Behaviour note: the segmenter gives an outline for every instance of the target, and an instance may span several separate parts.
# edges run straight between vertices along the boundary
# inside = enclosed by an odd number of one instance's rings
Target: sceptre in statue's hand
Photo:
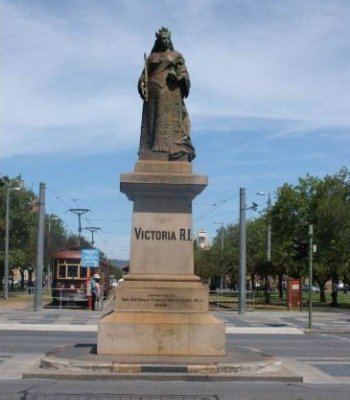
[[[145,101],[148,102],[148,66],[147,59],[148,61],[147,55],[148,54],[144,53],[144,60],[145,64],[144,71],[144,80],[142,84],[142,86],[144,98]]]

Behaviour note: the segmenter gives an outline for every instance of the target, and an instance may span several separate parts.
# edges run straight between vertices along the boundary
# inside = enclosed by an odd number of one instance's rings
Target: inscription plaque
[[[128,288],[121,286],[118,297],[117,306],[118,310],[129,311],[135,310],[150,311],[162,311],[166,312],[171,311],[201,311],[206,312],[208,309],[208,296],[207,292],[199,282],[196,289],[189,290],[185,287],[180,288],[181,283],[173,287],[158,288],[154,287],[130,287]]]

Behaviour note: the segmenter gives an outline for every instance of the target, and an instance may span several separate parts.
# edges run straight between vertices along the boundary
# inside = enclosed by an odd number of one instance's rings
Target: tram
[[[68,302],[86,306],[88,305],[89,296],[91,295],[90,290],[90,280],[95,274],[99,274],[101,277],[101,288],[103,296],[107,295],[109,288],[109,264],[103,261],[98,268],[84,267],[81,264],[81,250],[75,249],[57,251],[54,255],[54,264],[52,282],[52,292],[53,302],[57,304],[64,304]]]

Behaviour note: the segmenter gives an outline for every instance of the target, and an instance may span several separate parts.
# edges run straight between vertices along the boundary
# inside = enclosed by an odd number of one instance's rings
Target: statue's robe
[[[190,138],[190,120],[183,99],[188,96],[190,87],[190,81],[183,56],[179,52],[168,50],[164,52],[154,52],[150,54],[147,64],[148,78],[148,101],[144,101],[143,107],[139,153],[140,159],[165,159],[174,160],[178,159],[191,161],[195,157],[195,153]],[[143,71],[139,80],[139,94],[143,97],[142,87],[145,81],[145,71]],[[173,82],[168,76],[170,70],[176,73],[177,79]]]

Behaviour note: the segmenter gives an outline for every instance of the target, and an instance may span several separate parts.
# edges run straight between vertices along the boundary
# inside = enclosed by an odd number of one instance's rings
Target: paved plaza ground
[[[113,306],[112,298],[105,302],[103,311],[91,311],[84,309],[70,309],[44,308],[40,311],[36,312],[23,308],[19,309],[11,306],[2,306],[0,303],[0,330],[24,330],[75,331],[96,332],[99,318],[106,313],[111,311]],[[238,315],[237,312],[229,311],[214,311],[213,314],[225,321],[227,333],[236,334],[243,333],[248,334],[267,333],[294,334],[303,333],[308,325],[308,314],[306,310],[302,311],[279,311],[265,310],[263,311],[249,311],[243,316]],[[339,310],[333,311],[330,309],[327,311],[313,311],[313,328],[316,332],[325,333],[345,333],[350,332],[350,311]]]
[[[111,382],[93,381],[21,380],[22,373],[29,370],[50,349],[59,344],[92,343],[96,342],[97,321],[106,312],[112,310],[112,304],[107,304],[103,311],[97,312],[79,309],[47,309],[37,312],[15,309],[10,306],[0,307],[0,399],[146,399],[182,400],[191,399],[297,399],[348,399],[350,391],[350,312],[314,312],[314,323],[315,331],[310,335],[304,331],[307,323],[307,312],[268,311],[250,312],[243,317],[234,312],[214,312],[214,314],[225,321],[228,345],[232,347],[255,349],[280,358],[287,367],[303,375],[305,383],[211,382],[167,382],[125,381]]]

